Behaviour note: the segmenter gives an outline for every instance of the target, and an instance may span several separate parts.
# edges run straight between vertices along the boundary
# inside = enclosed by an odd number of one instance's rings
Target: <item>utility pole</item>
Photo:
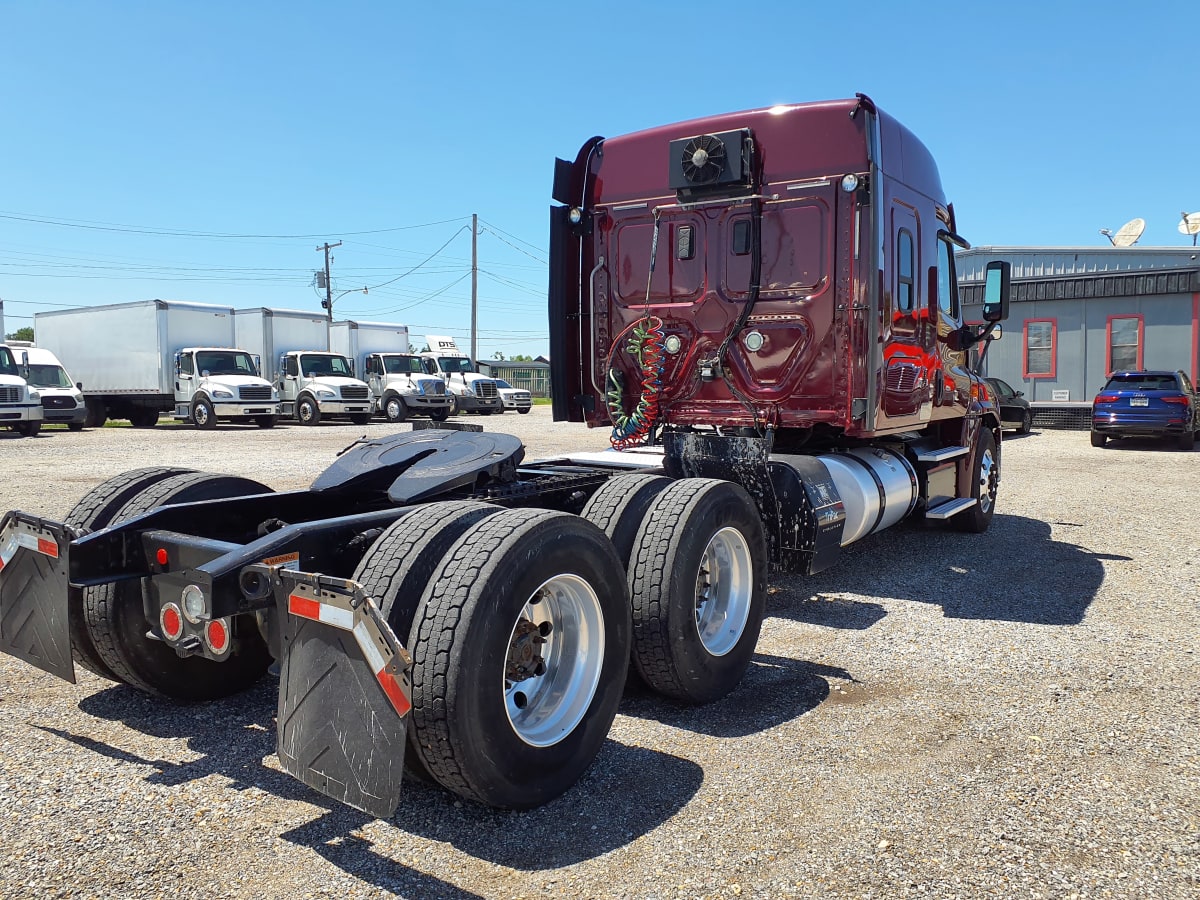
[[[342,240],[334,244],[324,243],[322,247],[315,248],[317,252],[324,251],[324,269],[325,277],[326,299],[322,304],[326,309],[328,321],[332,324],[333,314],[333,304],[330,269],[330,250],[342,245]]]
[[[477,253],[477,214],[472,214],[472,257],[471,280],[471,328],[470,351],[471,358],[478,366],[477,339],[477,305],[478,299],[477,292],[478,276]]]

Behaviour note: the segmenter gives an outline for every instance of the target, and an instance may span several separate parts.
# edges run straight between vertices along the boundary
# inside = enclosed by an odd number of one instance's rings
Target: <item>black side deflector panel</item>
[[[411,706],[408,670],[412,660],[388,627],[375,604],[355,582],[259,565],[249,569],[272,584],[281,624],[281,680],[278,707],[278,756],[284,770],[319,792],[373,816],[390,818],[399,803],[405,745],[406,716]]]
[[[75,683],[69,627],[67,548],[75,533],[67,526],[14,511],[5,515],[0,525],[0,650],[62,679]]]

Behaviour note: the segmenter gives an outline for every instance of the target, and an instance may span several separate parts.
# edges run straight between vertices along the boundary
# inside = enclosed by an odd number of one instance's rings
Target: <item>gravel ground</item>
[[[1002,496],[989,534],[974,536],[904,525],[848,548],[838,565],[817,577],[776,577],[756,658],[744,685],[723,701],[697,710],[677,707],[646,693],[629,693],[597,763],[568,795],[531,813],[493,813],[421,784],[410,785],[393,820],[372,820],[320,797],[280,771],[274,753],[274,686],[269,679],[246,695],[204,706],[170,706],[81,672],[75,687],[0,657],[0,896],[10,897],[92,896],[519,898],[865,897],[1176,898],[1200,896],[1200,720],[1196,647],[1200,629],[1200,452],[1182,453],[1143,442],[1092,449],[1085,433],[1047,431],[1005,441]],[[196,430],[163,424],[152,432],[112,428],[75,433],[50,429],[34,440],[0,435],[0,505],[61,517],[90,486],[126,468],[177,463],[254,477],[280,488],[304,486],[359,433],[385,434],[390,426]],[[527,416],[472,420],[522,436],[532,458],[605,446],[605,434],[551,423],[548,407]]]

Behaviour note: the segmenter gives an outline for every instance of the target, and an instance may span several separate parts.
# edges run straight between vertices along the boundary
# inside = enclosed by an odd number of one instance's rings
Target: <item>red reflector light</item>
[[[58,546],[55,541],[43,538],[37,538],[37,549],[39,553],[56,558],[58,557]]]
[[[159,565],[165,566],[168,562],[168,551],[164,548],[159,548],[156,552],[156,559]]]
[[[223,654],[228,648],[229,636],[228,628],[225,620],[217,619],[209,622],[205,629],[205,639],[210,650],[217,655]]]
[[[1101,394],[1096,396],[1095,401],[1097,403],[1108,403],[1115,402],[1120,398],[1115,394]]]
[[[173,603],[167,603],[160,612],[160,624],[163,635],[170,641],[176,641],[183,633],[183,620],[179,608]]]
[[[1164,403],[1180,405],[1189,405],[1189,398],[1182,396],[1168,396],[1160,398]]]

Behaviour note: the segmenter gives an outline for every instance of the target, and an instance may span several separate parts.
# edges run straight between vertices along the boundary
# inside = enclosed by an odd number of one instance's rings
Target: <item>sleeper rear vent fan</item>
[[[754,144],[749,128],[723,132],[698,134],[669,141],[669,185],[684,200],[705,196],[736,196],[752,189]]]
[[[724,145],[719,139],[711,135],[700,135],[689,140],[683,150],[681,161],[682,170],[686,178],[694,184],[708,184],[715,183],[725,168],[726,162],[726,153]]]

